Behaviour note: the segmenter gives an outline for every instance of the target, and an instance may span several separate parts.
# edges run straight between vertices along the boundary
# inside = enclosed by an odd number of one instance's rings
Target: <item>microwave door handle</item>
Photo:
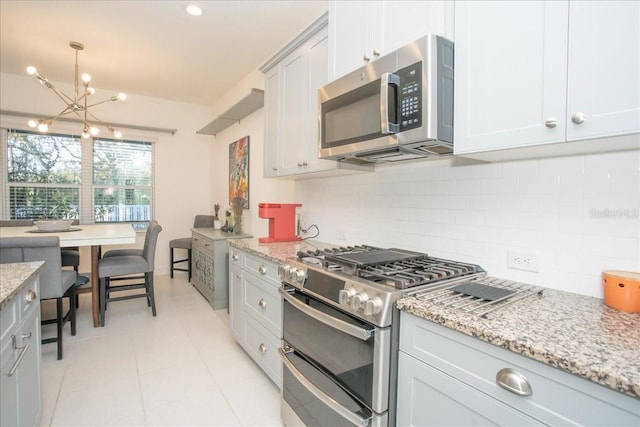
[[[380,79],[381,83],[380,90],[380,112],[381,134],[394,134],[400,131],[400,124],[389,121],[389,114],[388,116],[390,102],[394,102],[396,113],[399,107],[398,102],[399,97],[398,92],[400,83],[398,75],[390,73],[383,73]],[[396,85],[396,95],[395,99],[389,99],[389,91],[388,89],[390,85]]]
[[[327,406],[354,425],[362,427],[368,427],[371,423],[371,418],[363,418],[357,415],[345,408],[332,398],[319,389],[300,372],[287,357],[284,349],[280,348],[279,351],[282,361],[285,366],[294,377],[310,392],[318,399]]]
[[[295,297],[291,296],[284,290],[280,287],[279,292],[284,299],[294,307],[305,314],[330,327],[364,341],[368,340],[372,335],[372,331],[358,327],[317,310],[305,304],[298,301]]]

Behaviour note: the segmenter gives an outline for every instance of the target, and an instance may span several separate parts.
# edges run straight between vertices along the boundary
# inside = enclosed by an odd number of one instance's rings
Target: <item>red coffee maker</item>
[[[269,219],[269,237],[262,237],[257,240],[262,243],[297,241],[302,239],[296,235],[297,220],[296,209],[302,206],[301,204],[260,203],[259,204],[259,217]]]

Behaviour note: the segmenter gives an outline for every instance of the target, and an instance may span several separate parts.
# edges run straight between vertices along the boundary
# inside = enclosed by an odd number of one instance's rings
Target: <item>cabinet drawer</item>
[[[638,401],[632,398],[599,385],[528,358],[409,314],[402,312],[400,338],[400,349],[433,367],[457,379],[546,424],[557,425],[573,422],[582,425],[637,425],[639,418]],[[511,368],[524,376],[531,387],[533,393],[528,396],[520,396],[504,389],[496,383],[496,373],[505,368]]]
[[[192,240],[192,251],[197,249],[213,257],[214,251],[214,247],[213,242],[209,239],[203,237],[193,233]]]
[[[245,322],[244,326],[245,334],[245,349],[277,386],[281,388],[281,363],[278,351],[280,344],[280,339],[268,331],[251,316],[245,316]]]
[[[265,284],[264,281],[257,278],[250,274],[245,274],[245,290],[243,307],[245,312],[251,315],[263,325],[272,333],[277,336],[280,336],[281,332],[282,301],[277,289]]]
[[[513,426],[542,425],[531,418],[484,393],[400,351],[399,356],[399,367],[397,426],[411,426],[428,425],[432,426],[449,425],[494,425]]]
[[[20,294],[6,304],[0,311],[0,348],[4,348],[6,344],[11,341],[11,336],[15,329],[19,321],[20,303]]]
[[[244,268],[248,271],[256,275],[262,279],[276,287],[280,287],[281,285],[280,279],[278,273],[278,264],[260,257],[249,254],[245,254],[244,259]]]

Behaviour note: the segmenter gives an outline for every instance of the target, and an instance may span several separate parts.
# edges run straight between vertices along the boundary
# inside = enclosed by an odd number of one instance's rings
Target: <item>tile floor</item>
[[[144,300],[137,299],[112,303],[108,309],[105,327],[92,328],[89,293],[80,295],[77,336],[71,337],[68,324],[64,330],[64,358],[56,361],[56,344],[42,345],[42,381],[43,405],[40,426],[281,426],[279,411],[279,390],[246,354],[230,335],[226,310],[213,311],[196,289],[187,282],[185,273],[176,273],[176,277],[155,276],[157,316],[153,317]],[[50,325],[43,327],[43,336],[50,336]]]

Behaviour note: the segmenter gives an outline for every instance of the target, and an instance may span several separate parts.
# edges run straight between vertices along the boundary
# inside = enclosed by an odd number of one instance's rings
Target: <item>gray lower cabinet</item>
[[[41,393],[41,354],[40,331],[40,312],[38,278],[35,278],[22,289],[19,294],[6,304],[0,312],[0,426],[34,426],[39,418],[42,406]]]
[[[251,237],[247,235],[235,235],[208,228],[193,228],[192,233],[192,277],[191,282],[209,302],[214,310],[227,308],[229,303],[228,288],[229,277],[228,268],[228,239]]]
[[[563,425],[640,426],[640,401],[587,380],[407,313],[402,311],[401,316],[397,421],[397,426],[422,425]],[[509,378],[523,379],[531,388],[531,395],[519,395],[498,385],[496,376],[502,371]]]
[[[230,281],[230,328],[235,339],[277,386],[281,388],[281,364],[278,351],[281,341],[281,327],[282,303],[278,290],[280,282],[277,270],[279,264],[234,247],[230,251],[229,261]]]

